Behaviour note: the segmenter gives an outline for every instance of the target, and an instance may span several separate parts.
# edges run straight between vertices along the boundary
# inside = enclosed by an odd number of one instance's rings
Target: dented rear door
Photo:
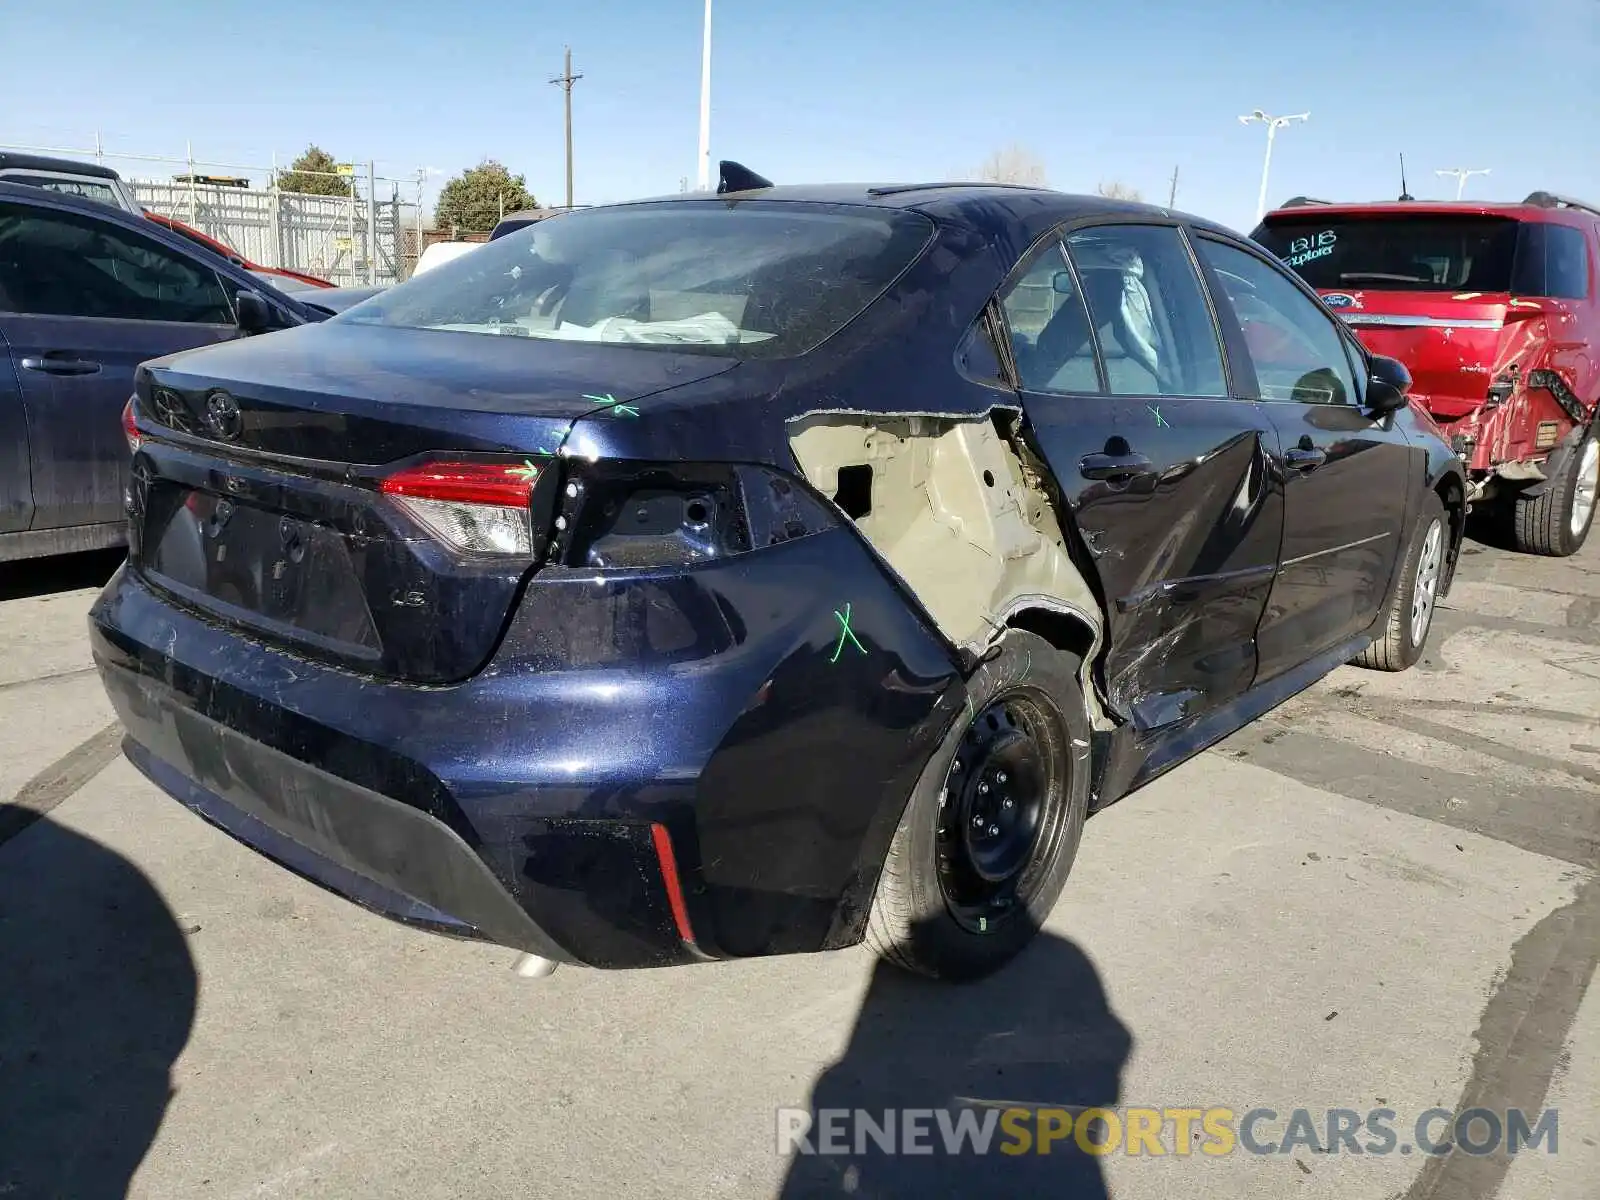
[[[1005,306],[1032,440],[1050,466],[1094,570],[1108,613],[1103,684],[1113,710],[1143,731],[1166,727],[1224,705],[1251,687],[1257,670],[1255,634],[1273,580],[1282,528],[1282,502],[1269,470],[1277,435],[1260,405],[1233,398],[1213,317],[1181,234],[1174,225],[1144,224],[1082,228],[1036,252],[1006,295]]]

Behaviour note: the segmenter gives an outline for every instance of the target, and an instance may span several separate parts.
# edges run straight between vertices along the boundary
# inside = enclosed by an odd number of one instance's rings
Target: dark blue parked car
[[[138,373],[129,558],[91,613],[94,652],[136,765],[165,790],[245,843],[358,902],[403,920],[520,949],[541,960],[624,967],[835,948],[867,939],[901,966],[952,979],[989,972],[1023,948],[1062,890],[1087,812],[1128,793],[1352,658],[1396,670],[1416,661],[1455,563],[1465,510],[1460,463],[1405,398],[1405,369],[1367,354],[1314,295],[1265,252],[1222,227],[1142,205],[998,186],[775,188],[749,175],[722,193],[581,210],[512,234],[322,324],[165,358]]]
[[[145,359],[324,318],[342,304],[343,291],[310,304],[288,297],[263,280],[137,214],[114,209],[91,192],[79,197],[46,189],[44,175],[15,175],[20,182],[0,182],[0,561],[120,545],[125,537],[129,454],[120,417],[133,391],[135,368]],[[107,182],[127,191],[112,171]]]

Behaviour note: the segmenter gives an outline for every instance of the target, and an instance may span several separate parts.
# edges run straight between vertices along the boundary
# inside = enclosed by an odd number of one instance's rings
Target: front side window
[[[215,272],[160,244],[113,224],[82,214],[0,203],[0,307],[16,312],[43,315],[226,325],[235,320],[226,290]]]
[[[1053,239],[1037,252],[1033,261],[1007,292],[1003,303],[1020,385],[1030,391],[1065,393],[1094,393],[1102,391],[1095,356],[1095,347],[1088,314],[1059,242]]]
[[[618,343],[745,358],[783,358],[805,353],[831,336],[870,305],[916,260],[931,241],[934,225],[919,213],[792,203],[687,201],[621,206],[561,214],[486,244],[389,291],[339,319],[354,323],[571,341]]]
[[[1278,269],[1240,249],[1204,238],[1197,241],[1200,255],[1216,275],[1239,323],[1255,371],[1261,400],[1286,403],[1353,404],[1358,396],[1343,336],[1332,320]]]
[[[1131,225],[1087,228],[1072,233],[1064,240],[1088,305],[1109,391],[1114,394],[1221,398],[1228,394],[1221,349],[1213,320],[1181,233],[1174,227]]]

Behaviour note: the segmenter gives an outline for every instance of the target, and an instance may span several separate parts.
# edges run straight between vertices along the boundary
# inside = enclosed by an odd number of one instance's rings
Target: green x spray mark
[[[847,641],[852,644],[864,655],[868,653],[864,647],[857,638],[851,627],[851,621],[852,611],[851,604],[847,602],[843,611],[834,610],[834,615],[840,626],[839,638],[834,652],[830,659],[830,663],[837,663],[842,653]]]
[[[1170,423],[1165,420],[1158,406],[1150,406],[1146,405],[1147,409],[1154,417],[1158,428],[1164,427],[1171,428]]]
[[[620,415],[634,417],[639,417],[638,409],[630,405],[621,403],[612,395],[608,393],[603,395],[583,394],[582,398],[606,406],[612,415]]]
[[[508,468],[506,474],[526,480],[531,484],[537,479],[541,469],[530,461],[525,459],[521,465]]]

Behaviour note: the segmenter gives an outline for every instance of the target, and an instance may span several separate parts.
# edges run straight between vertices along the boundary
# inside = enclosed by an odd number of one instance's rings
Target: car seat
[[[1094,361],[1090,325],[1079,296],[1059,296],[1058,307],[1048,320],[1031,346],[1015,338],[1019,372],[1025,385],[1061,392],[1099,392],[1100,385]]]
[[[1158,359],[1153,330],[1143,336],[1130,320],[1130,304],[1137,316],[1140,300],[1144,310],[1144,320],[1148,321],[1149,301],[1142,282],[1121,269],[1094,267],[1081,272],[1084,290],[1094,319],[1110,390],[1117,394],[1160,394]]]

